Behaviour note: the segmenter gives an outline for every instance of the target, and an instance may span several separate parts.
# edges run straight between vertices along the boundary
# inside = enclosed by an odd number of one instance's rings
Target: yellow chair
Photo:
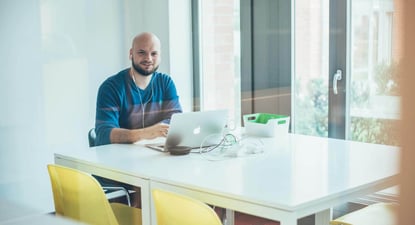
[[[181,195],[169,192],[163,191],[159,189],[152,189],[152,195],[154,200],[156,216],[158,225],[169,225],[173,224],[182,225],[222,225],[221,221],[215,211],[206,204],[191,198]]]
[[[142,225],[141,210],[137,208],[130,207],[124,204],[116,203],[109,203],[104,192],[98,182],[90,175],[77,170],[57,165],[49,165],[47,166],[50,177],[52,188],[56,214],[89,224],[100,225]]]
[[[330,222],[331,225],[366,225],[370,224],[383,225],[395,225],[397,222],[396,215],[398,211],[398,204],[394,203],[377,203],[370,205],[363,208],[347,214],[336,219]]]
[[[121,185],[120,182],[112,181],[112,180],[101,177],[100,176],[92,175],[100,184],[104,190],[107,196],[108,200],[112,201],[110,200],[116,199],[120,197],[124,197],[125,196],[128,206],[131,206],[131,199],[130,194],[132,194],[136,192],[133,190],[128,190],[126,187],[130,185]],[[88,137],[89,147],[95,147],[96,145],[96,135],[95,128],[91,128],[88,132]]]

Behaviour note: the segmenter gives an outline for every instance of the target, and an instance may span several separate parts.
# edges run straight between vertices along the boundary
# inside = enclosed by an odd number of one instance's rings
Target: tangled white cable
[[[239,139],[233,134],[228,133],[224,135],[216,134],[210,135],[205,138],[201,144],[199,152],[205,159],[213,161],[223,160],[231,158],[247,156],[262,153],[264,145],[260,138],[252,138],[246,137]]]

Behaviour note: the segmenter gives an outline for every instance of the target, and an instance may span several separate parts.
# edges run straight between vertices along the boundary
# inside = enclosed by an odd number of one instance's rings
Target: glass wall
[[[400,58],[400,53],[396,48],[397,41],[396,36],[399,32],[395,19],[396,12],[393,0],[355,0],[349,2],[347,44],[347,73],[343,75],[343,82],[346,82],[346,119],[346,139],[374,143],[398,145],[398,121],[400,117],[399,74],[397,68]],[[329,49],[330,38],[328,34],[338,31],[329,29],[330,17],[329,19],[330,0],[313,1],[297,0],[295,6],[295,81],[294,85],[295,94],[293,98],[294,106],[294,132],[304,134],[327,137],[329,132],[329,124],[328,113],[329,107],[339,107],[335,105],[329,105],[329,90],[332,74],[328,74],[329,53],[337,49]]]
[[[240,112],[240,48],[239,35],[240,31],[239,24],[239,0],[216,0],[214,1],[199,1],[198,13],[200,23],[196,26],[200,29],[198,31],[200,54],[195,58],[198,58],[199,70],[199,81],[200,93],[200,105],[195,108],[200,107],[200,110],[228,109],[230,118],[234,123],[239,124]]]
[[[295,6],[294,28],[295,46],[294,80],[293,109],[293,130],[295,133],[326,137],[328,136],[328,98],[329,82],[327,78],[328,74],[329,62],[329,0],[312,1],[304,0],[297,0]]]
[[[400,57],[397,39],[400,31],[396,24],[396,14],[400,13],[393,0],[348,0],[347,8],[343,7],[346,13],[347,27],[345,33],[346,49],[330,49],[335,45],[330,45],[330,36],[340,31],[330,26],[332,5],[334,1],[326,0],[312,1],[298,0],[293,3],[289,1],[254,1],[241,9],[243,17],[239,17],[239,1],[235,0],[225,1],[199,1],[199,17],[198,30],[200,74],[199,84],[200,88],[199,106],[202,110],[219,108],[229,108],[234,119],[245,113],[262,112],[285,114],[290,114],[292,118],[291,131],[300,134],[328,137],[330,126],[329,111],[340,107],[329,101],[333,74],[329,74],[329,62],[333,51],[343,51],[339,53],[347,56],[342,64],[347,65],[343,75],[341,94],[345,95],[346,100],[340,108],[345,111],[345,125],[341,127],[346,139],[366,142],[397,145],[398,121],[400,117],[399,77],[397,69]],[[243,22],[242,33],[239,27],[240,21]],[[243,43],[240,47],[239,34]],[[293,17],[289,12],[292,6]],[[290,34],[290,21],[293,30]],[[240,48],[244,54],[241,59]],[[274,15],[277,9],[279,16]],[[245,64],[239,65],[240,60]],[[239,71],[240,66],[244,71]]]
[[[399,11],[395,11],[394,0],[353,0],[351,10],[351,68],[350,81],[349,108],[349,139],[366,142],[394,145],[399,145],[399,135],[398,128],[400,116],[400,79],[398,68],[401,55],[396,49],[396,45],[398,40],[394,31],[399,32],[395,27],[397,25],[394,19]]]

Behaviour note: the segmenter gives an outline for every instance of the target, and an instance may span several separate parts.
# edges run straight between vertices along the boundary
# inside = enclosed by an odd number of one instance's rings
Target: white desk
[[[56,225],[82,225],[83,223],[52,215],[45,214],[37,210],[6,200],[0,199],[0,224],[5,225],[25,225],[29,224],[34,225],[47,225],[51,224]]]
[[[55,163],[61,164],[143,187],[143,215],[145,224],[150,221],[150,195],[151,188],[159,187],[186,194],[210,204],[278,221],[283,225],[295,225],[298,219],[316,213],[316,224],[327,224],[331,217],[331,207],[398,184],[399,149],[394,147],[290,134],[285,141],[270,138],[262,139],[265,144],[265,152],[254,156],[217,161],[207,161],[198,154],[193,154],[182,156],[173,156],[148,149],[140,145],[110,145],[92,148],[79,149],[55,154]]]

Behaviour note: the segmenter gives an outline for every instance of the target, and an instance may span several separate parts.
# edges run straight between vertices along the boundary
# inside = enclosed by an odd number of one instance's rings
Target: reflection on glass
[[[327,137],[328,135],[328,83],[327,79],[328,67],[328,59],[329,53],[328,49],[329,43],[328,27],[329,23],[329,0],[318,1],[298,0],[295,5],[295,71],[294,106],[294,117],[293,124],[295,133]]]
[[[240,86],[239,81],[240,79],[239,66],[240,57],[239,36],[240,31],[239,26],[239,1],[233,0],[223,0],[221,1],[200,1],[200,44],[201,49],[200,53],[201,75],[200,83],[201,89],[200,98],[201,110],[224,109],[228,109],[231,119],[239,118],[240,110]],[[234,121],[238,123],[239,119]]]
[[[345,126],[347,139],[365,142],[398,145],[398,121],[400,117],[399,74],[398,67],[401,54],[397,44],[399,40],[400,31],[398,26],[397,17],[400,8],[394,0],[353,0],[351,4],[351,11],[348,18],[350,26],[350,41],[348,47],[350,53],[349,84],[346,88],[348,109],[346,121],[350,123]],[[294,121],[294,133],[328,137],[328,78],[329,44],[329,0],[324,0],[311,3],[305,0],[297,0],[295,6],[295,64]]]
[[[349,101],[350,112],[349,139],[358,141],[383,144],[398,145],[398,120],[400,116],[399,76],[397,68],[399,61],[399,52],[394,51],[394,34],[395,18],[396,14],[393,0],[352,0],[351,25],[351,65]]]

